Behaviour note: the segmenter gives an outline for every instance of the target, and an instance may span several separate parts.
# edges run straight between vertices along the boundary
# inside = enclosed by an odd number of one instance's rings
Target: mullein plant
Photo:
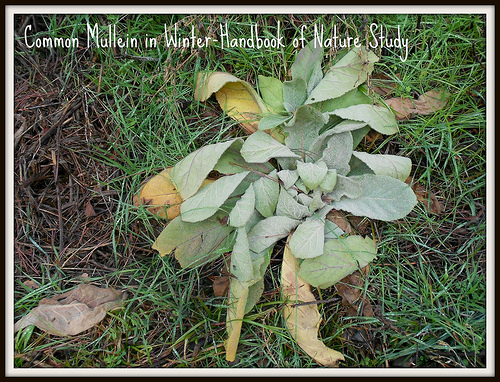
[[[241,124],[249,136],[203,146],[150,180],[142,189],[137,200],[158,216],[168,218],[168,224],[152,246],[162,256],[173,254],[183,268],[197,267],[230,252],[230,282],[228,296],[226,356],[228,361],[235,361],[243,318],[258,302],[264,290],[264,278],[274,246],[282,239],[286,239],[281,278],[283,298],[288,302],[283,310],[286,326],[301,348],[319,364],[334,367],[344,358],[341,353],[327,347],[318,338],[318,328],[321,318],[316,305],[299,303],[315,301],[310,287],[327,288],[374,260],[377,255],[375,239],[345,232],[327,217],[332,210],[341,210],[354,215],[384,221],[400,220],[411,211],[417,202],[414,192],[405,182],[411,171],[411,159],[393,155],[370,154],[356,149],[363,138],[372,129],[385,135],[397,134],[398,128],[393,111],[366,95],[364,85],[379,58],[374,53],[362,47],[350,50],[324,73],[322,69],[323,49],[310,44],[299,51],[291,68],[291,80],[282,82],[277,78],[258,76],[260,94],[249,84],[226,72],[197,73],[194,99],[202,102],[214,95],[223,110]],[[214,179],[208,177],[215,172],[221,175]]]

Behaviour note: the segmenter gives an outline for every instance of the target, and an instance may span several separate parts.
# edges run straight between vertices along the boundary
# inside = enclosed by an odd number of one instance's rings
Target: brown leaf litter
[[[32,310],[15,324],[14,331],[16,332],[30,325],[34,325],[50,334],[61,336],[76,335],[90,328],[104,319],[106,312],[119,308],[126,297],[126,293],[122,292],[117,292],[110,288],[99,288],[95,286],[87,284],[80,284],[79,286],[65,293],[49,298],[45,298],[40,301],[38,306]]]

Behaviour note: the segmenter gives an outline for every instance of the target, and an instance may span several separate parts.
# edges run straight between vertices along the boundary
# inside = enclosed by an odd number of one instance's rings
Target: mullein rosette
[[[231,251],[229,271],[231,275],[228,299],[226,357],[228,361],[235,361],[243,318],[258,302],[264,290],[264,278],[274,246],[279,240],[287,238],[282,271],[282,294],[289,302],[284,310],[286,325],[295,340],[319,365],[336,366],[343,357],[340,352],[328,348],[317,338],[320,319],[316,304],[302,305],[296,303],[315,301],[309,287],[327,288],[374,260],[378,254],[374,238],[347,234],[326,217],[331,210],[342,210],[354,215],[385,221],[397,220],[407,215],[417,203],[414,192],[405,182],[411,171],[411,160],[401,156],[373,154],[355,150],[370,128],[386,136],[399,131],[393,112],[383,104],[375,104],[363,87],[378,60],[376,55],[362,47],[350,50],[324,73],[322,69],[323,49],[310,44],[299,51],[291,68],[291,80],[283,82],[275,78],[258,76],[260,96],[248,83],[225,72],[199,73],[196,79],[195,100],[204,101],[214,94],[222,109],[241,124],[249,136],[204,146],[193,152],[169,169],[165,184],[181,204],[153,245],[161,256],[173,254],[183,268],[197,267]],[[221,175],[218,179],[205,180],[214,170]],[[165,209],[172,208],[167,201],[160,202]],[[299,290],[297,280],[304,286]]]

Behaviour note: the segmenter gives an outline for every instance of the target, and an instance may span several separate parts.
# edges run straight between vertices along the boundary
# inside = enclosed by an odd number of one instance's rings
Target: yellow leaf
[[[311,291],[310,285],[303,280],[298,275],[298,262],[290,250],[288,243],[290,235],[285,248],[282,266],[281,285],[284,298],[289,301],[285,306],[283,310],[284,316],[288,330],[303,350],[318,363],[325,366],[332,367],[337,366],[338,362],[344,359],[343,355],[339,352],[329,348],[322,342],[318,339],[318,333],[321,317],[315,303],[315,298]],[[312,302],[312,304],[299,304]]]
[[[249,292],[248,286],[241,284],[237,279],[233,278],[230,283],[229,296],[229,304],[227,312],[227,318],[226,329],[228,334],[228,338],[225,343],[226,353],[226,360],[233,363],[235,359],[241,331],[242,321],[244,317],[246,304],[248,298]]]
[[[148,211],[157,217],[164,218],[171,220],[180,214],[180,208],[183,200],[175,185],[171,179],[170,172],[171,166],[151,178],[144,186],[141,190],[139,196],[134,196],[134,205],[139,206],[146,205]]]
[[[245,131],[249,134],[255,132],[258,128],[258,124],[262,114],[268,111],[263,101],[250,84],[228,73],[220,72],[214,72],[212,73],[198,73],[194,96],[195,100],[203,102],[215,93],[216,98],[221,107],[229,116],[238,121]]]
[[[171,178],[170,171],[171,167],[169,167],[150,179],[142,188],[139,195],[134,196],[133,201],[134,206],[147,206],[147,210],[152,214],[160,218],[171,220],[178,216],[180,214],[180,210],[183,200],[174,183]],[[206,179],[202,184],[202,186],[214,181],[211,179]]]

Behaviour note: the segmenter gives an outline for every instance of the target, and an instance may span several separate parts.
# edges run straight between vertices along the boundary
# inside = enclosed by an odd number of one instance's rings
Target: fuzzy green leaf
[[[300,78],[305,79],[307,86],[307,94],[309,95],[321,80],[323,77],[323,73],[321,69],[321,65],[323,57],[323,48],[318,44],[314,44],[311,42],[297,53],[294,63],[291,66],[292,79]]]
[[[241,227],[245,226],[248,222],[254,211],[255,205],[255,192],[253,186],[254,185],[250,185],[240,199],[236,203],[230,213],[228,222],[230,226],[237,227]]]
[[[243,172],[252,169],[262,173],[267,174],[275,168],[271,164],[267,163],[250,163],[246,162],[240,153],[243,144],[243,140],[237,140],[224,152],[218,161],[213,170],[227,175],[232,174]]]
[[[313,258],[319,256],[323,253],[325,225],[323,221],[315,217],[310,217],[300,224],[292,235],[289,243],[291,251],[295,257],[304,259],[309,258]]]
[[[336,169],[339,175],[346,175],[350,170],[349,162],[352,155],[352,149],[353,145],[351,131],[346,131],[346,132],[335,134],[328,140],[327,146],[323,151],[322,159],[326,164],[329,169]]]
[[[171,171],[171,177],[175,184],[183,199],[186,200],[197,192],[202,183],[213,169],[223,154],[236,140],[230,140],[230,141],[214,144],[207,145],[191,153],[175,165]]]
[[[283,84],[283,93],[284,105],[285,109],[289,112],[295,112],[299,106],[303,105],[307,97],[307,85],[304,79],[299,77],[290,81],[285,81]]]
[[[263,117],[259,122],[258,126],[259,130],[265,130],[274,128],[291,119],[292,115],[271,114],[267,114],[263,116]]]
[[[363,152],[353,152],[353,156],[365,163],[376,175],[386,175],[400,180],[404,182],[410,174],[411,170],[411,160],[406,157],[384,154],[371,154]]]
[[[167,224],[165,228],[155,241],[152,248],[158,251],[161,256],[169,255],[173,252],[182,267],[193,267],[214,259],[222,254],[216,250],[223,245],[227,237],[233,229],[232,228],[222,224],[216,216],[197,223],[192,223],[184,222],[180,215]]]
[[[328,193],[328,197],[335,201],[339,200],[343,197],[347,197],[353,199],[359,198],[362,194],[362,188],[359,182],[356,177],[348,177],[340,175],[337,175],[337,181],[335,186],[332,192]]]
[[[356,270],[365,266],[376,258],[376,247],[374,241],[368,237],[363,239],[361,236],[347,236],[349,237],[329,240],[324,244],[324,253],[320,256],[314,258],[306,259],[301,263],[299,271],[299,276],[314,287],[325,288],[330,287],[352,273]]]
[[[325,242],[329,240],[337,239],[344,234],[344,231],[336,224],[327,218],[325,221]]]
[[[322,197],[322,193],[320,190],[316,190],[313,194],[311,201],[308,206],[310,212],[312,213],[325,206],[325,202],[323,202]]]
[[[315,163],[305,163],[301,161],[297,161],[297,170],[300,177],[304,183],[308,188],[312,190],[319,186],[324,179],[328,170],[326,163],[321,160]]]
[[[282,82],[278,79],[273,77],[268,77],[260,75],[258,77],[259,89],[263,100],[267,105],[270,109],[277,113],[280,112],[285,111],[283,104],[283,86]]]
[[[255,280],[250,252],[249,244],[247,234],[244,227],[242,227],[237,229],[236,240],[233,249],[231,257],[231,263],[230,268],[231,274],[235,277],[241,282],[251,282]]]
[[[396,119],[392,111],[389,109],[383,106],[368,104],[362,104],[360,105],[355,105],[333,111],[325,114],[333,114],[345,119],[360,121],[366,122],[371,128],[382,134],[389,135],[394,134],[398,132],[398,127]]]
[[[329,70],[321,81],[310,94],[305,103],[310,104],[319,102],[339,97],[348,92],[356,88],[367,80],[369,74],[373,71],[374,63],[379,59],[373,52],[367,51],[364,47],[360,49],[356,47],[350,51]]]
[[[320,130],[328,120],[325,116],[316,109],[308,105],[302,105],[297,110],[292,120],[289,121],[283,128],[284,133],[289,135],[285,139],[285,144],[293,151],[300,154],[304,159],[310,156],[311,147],[319,135]]]
[[[320,190],[323,191],[327,193],[333,191],[337,182],[337,170],[335,169],[329,169],[326,174],[325,177],[319,186]]]
[[[283,186],[287,189],[288,189],[295,184],[295,183],[299,177],[299,176],[296,170],[282,170],[277,173],[279,179],[283,182]]]
[[[287,191],[284,187],[280,187],[280,192],[276,209],[276,215],[281,216],[285,216],[289,217],[293,219],[301,219],[310,214],[309,208],[297,202]]]
[[[265,177],[262,177],[253,183],[255,194],[255,207],[260,214],[265,217],[269,217],[273,215],[278,201],[279,191],[279,187],[278,178],[276,174],[276,170],[275,170],[269,174]]]
[[[248,137],[245,141],[241,149],[241,154],[245,160],[250,163],[264,163],[268,161],[272,158],[283,157],[297,158],[299,156],[295,154],[286,146],[277,141],[268,134],[259,130]]]
[[[385,221],[390,221],[399,219],[409,214],[417,202],[415,194],[409,185],[397,179],[383,175],[378,175],[364,174],[366,175],[349,177],[349,179],[354,180],[361,186],[361,195],[357,198],[353,199],[346,197],[342,197],[339,201],[335,201],[330,204],[333,208],[347,211],[357,216],[365,216],[369,218]]]
[[[366,104],[372,104],[373,102],[372,97],[367,96],[363,91],[357,88],[351,90],[339,97],[327,100],[318,105],[319,106],[319,110],[323,113],[331,112],[338,109],[342,109],[353,105]]]
[[[271,216],[257,223],[248,234],[250,249],[254,252],[258,253],[263,251],[279,240],[287,236],[301,221],[282,216]]]
[[[182,203],[181,208],[181,216],[183,221],[188,222],[198,222],[206,219],[215,214],[222,205],[236,188],[249,173],[247,170],[246,172],[240,173],[234,175],[221,177],[218,180],[203,187],[193,196]]]

